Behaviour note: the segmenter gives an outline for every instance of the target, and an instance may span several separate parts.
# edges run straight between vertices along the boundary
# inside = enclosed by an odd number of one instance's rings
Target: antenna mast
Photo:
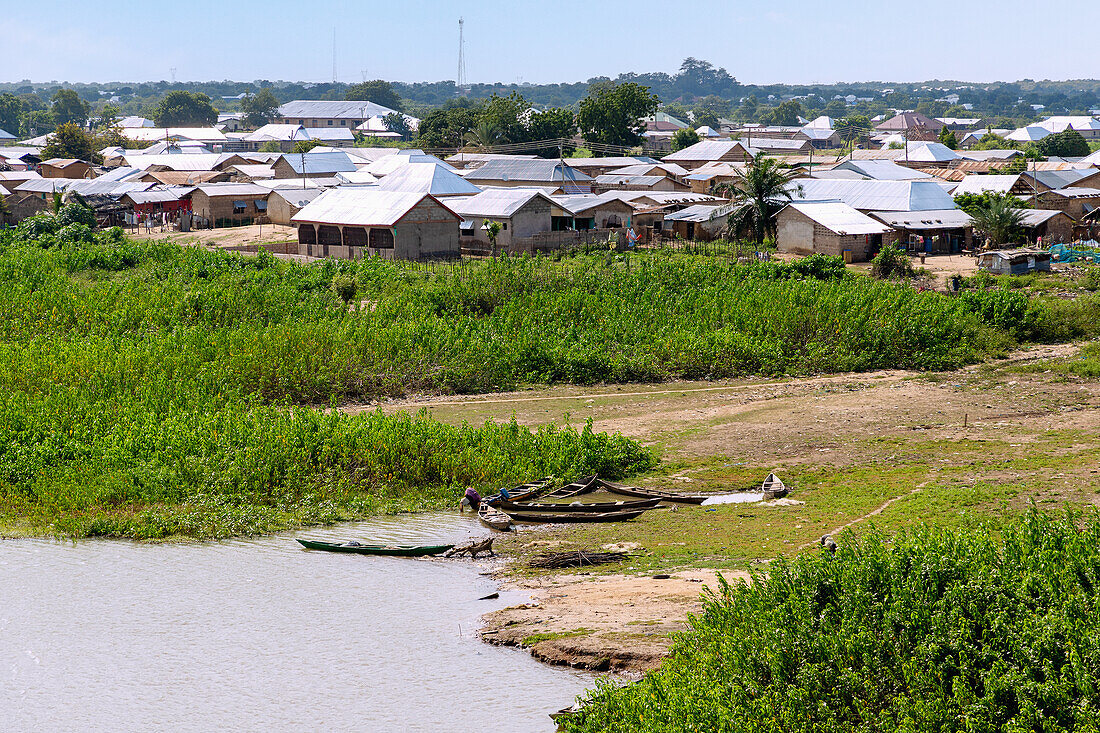
[[[337,48],[336,33],[336,28],[334,25],[333,30],[332,55],[332,82],[337,84],[337,67],[336,52]]]
[[[463,93],[467,84],[464,51],[464,20],[461,16],[458,21],[459,29],[459,44],[458,67],[456,83],[459,93]]]

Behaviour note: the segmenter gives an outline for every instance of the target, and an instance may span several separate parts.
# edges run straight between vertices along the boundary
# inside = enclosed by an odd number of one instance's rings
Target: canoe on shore
[[[305,549],[335,552],[387,556],[416,557],[436,555],[449,550],[455,545],[451,544],[441,545],[367,545],[355,543],[338,543],[300,539],[296,539]]]
[[[635,510],[597,513],[589,512],[561,513],[537,512],[527,512],[510,511],[506,514],[513,520],[518,521],[536,523],[589,523],[627,521],[638,517],[645,513],[645,508]]]
[[[547,498],[569,498],[595,491],[598,478],[595,474],[591,476],[587,476],[565,485],[547,494]]]
[[[499,508],[507,512],[545,512],[568,513],[586,512],[601,513],[635,510],[641,509],[646,510],[654,508],[661,502],[659,498],[610,502],[582,503],[578,502],[568,503],[534,503],[502,502],[498,504]]]
[[[596,487],[610,493],[625,496],[650,499],[657,499],[662,502],[700,505],[709,497],[704,495],[691,495],[657,491],[620,485],[604,480],[597,480]]]
[[[763,482],[761,487],[765,500],[769,500],[786,497],[789,492],[788,487],[774,473],[770,473]]]
[[[511,520],[508,515],[492,507],[488,504],[484,502],[479,506],[478,513],[479,520],[484,524],[495,530],[502,531],[507,531],[511,526]]]
[[[537,481],[527,483],[508,489],[509,501],[522,501],[536,497],[547,487],[551,480],[550,478],[545,478]],[[487,503],[491,506],[496,506],[503,501],[501,495],[499,494],[484,498],[483,502]]]

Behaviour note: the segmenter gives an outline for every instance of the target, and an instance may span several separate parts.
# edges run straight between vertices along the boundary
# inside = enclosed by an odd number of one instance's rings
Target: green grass
[[[590,635],[594,632],[592,630],[584,627],[565,632],[553,632],[533,634],[523,638],[521,644],[526,647],[532,646],[540,642],[544,641],[567,638],[572,638]]]
[[[822,731],[1097,731],[1100,712],[1097,659],[1100,653],[1100,522],[1095,512],[1055,520],[1035,512],[1003,528],[937,529],[922,526],[890,538],[874,531],[842,538],[836,556],[821,551],[771,563],[766,574],[754,574],[751,583],[722,584],[709,595],[703,612],[679,638],[668,661],[640,681],[624,686],[601,681],[581,712],[562,721],[566,731],[725,731],[807,733]]]

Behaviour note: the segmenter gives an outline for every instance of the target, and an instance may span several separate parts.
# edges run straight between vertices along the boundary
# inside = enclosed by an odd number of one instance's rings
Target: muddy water
[[[381,558],[303,551],[288,534],[260,539],[155,547],[120,541],[57,542],[24,540],[0,541],[0,728],[6,731],[195,731],[199,730],[534,731],[555,729],[546,713],[567,705],[593,680],[589,676],[540,665],[523,652],[487,646],[475,637],[479,614],[525,600],[523,595],[503,593],[498,601],[477,601],[496,587],[478,574],[480,566],[467,562]],[[484,533],[473,520],[453,514],[383,519],[298,533],[318,539],[402,542],[453,542]]]

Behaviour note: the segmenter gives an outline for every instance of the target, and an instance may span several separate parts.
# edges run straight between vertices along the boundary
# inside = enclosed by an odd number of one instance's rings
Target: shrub
[[[332,282],[332,287],[337,296],[343,301],[345,305],[351,302],[356,297],[358,290],[358,285],[354,278],[344,275],[337,275]]]
[[[565,720],[566,731],[646,732],[715,731],[766,733],[965,731],[1097,731],[1100,709],[1100,520],[1095,512],[1056,520],[1033,511],[999,535],[986,528],[971,530],[918,529],[890,540],[872,529],[858,541],[848,534],[834,556],[824,551],[773,562],[749,583],[720,583],[660,669],[625,687],[601,682],[579,714]]]
[[[888,244],[883,246],[879,252],[872,260],[872,276],[879,279],[902,279],[915,277],[916,271],[907,254],[893,244]]]
[[[82,224],[92,229],[96,227],[96,220],[94,212],[90,209],[78,203],[69,203],[61,206],[57,214],[57,220],[60,227],[64,227],[73,224]]]
[[[58,230],[60,226],[57,218],[51,215],[37,215],[24,219],[17,227],[17,236],[23,239],[35,241],[39,241],[51,238]]]
[[[95,241],[95,233],[88,225],[81,223],[72,223],[62,227],[57,233],[56,237],[58,241],[71,244],[89,243]]]

